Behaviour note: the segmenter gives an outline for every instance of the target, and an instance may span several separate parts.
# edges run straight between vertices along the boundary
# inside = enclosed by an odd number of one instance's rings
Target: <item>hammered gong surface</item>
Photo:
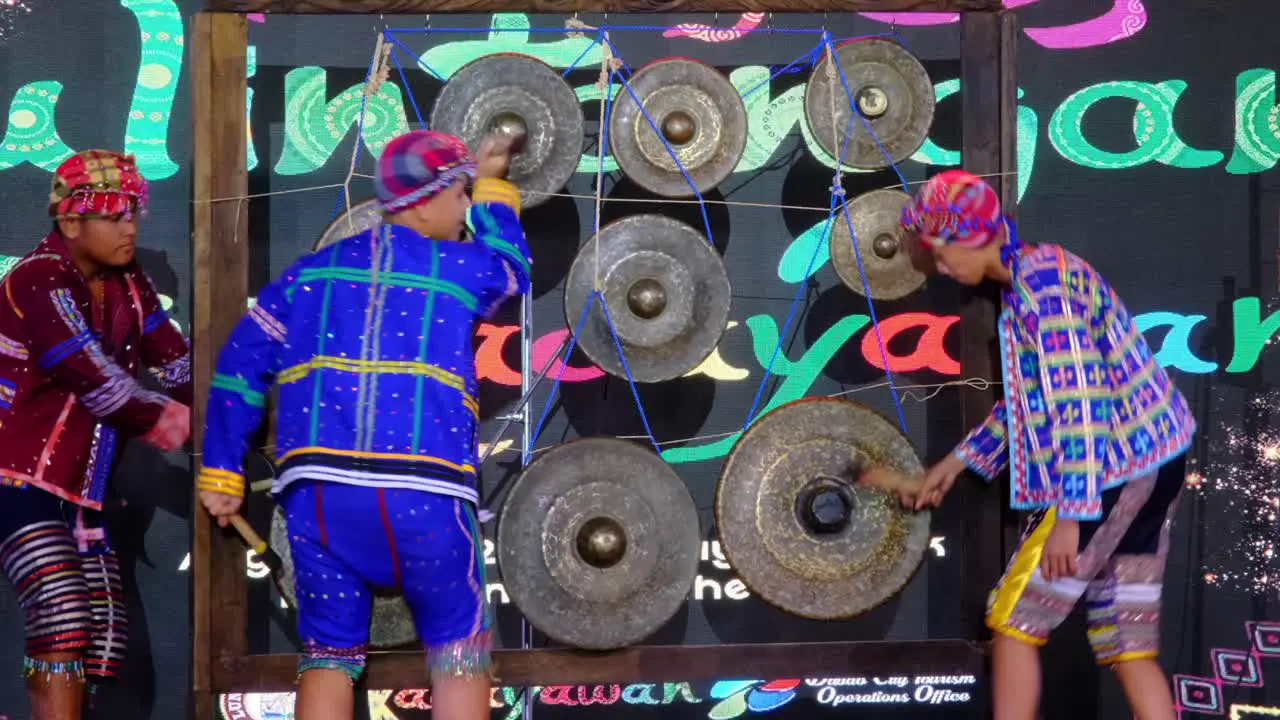
[[[497,551],[503,586],[531,624],[554,640],[580,649],[605,650],[626,647],[650,636],[670,620],[686,600],[696,576],[701,543],[697,513],[692,498],[678,474],[652,450],[629,441],[612,438],[589,438],[568,442],[543,453],[525,469],[508,494],[499,518]],[[624,528],[627,544],[621,560],[604,570],[583,560],[576,541],[582,524],[596,517],[609,517]]]
[[[860,295],[866,295],[858,260],[866,274],[867,287],[874,300],[895,300],[910,294],[924,285],[925,277],[913,264],[907,236],[901,224],[902,210],[912,201],[910,196],[898,190],[884,189],[866,193],[849,201],[847,221],[843,212],[837,213],[833,221],[829,249],[832,266],[843,284]],[[854,254],[853,239],[858,242],[858,256]],[[853,227],[853,238],[850,234],[850,223]]]
[[[837,66],[832,66],[827,52],[821,54],[810,75],[804,95],[805,118],[810,132],[818,144],[833,158],[843,155],[843,163],[849,167],[872,170],[891,165],[884,152],[899,164],[913,155],[924,143],[934,119],[935,97],[933,85],[923,65],[908,51],[895,42],[878,37],[846,42],[836,47]],[[859,97],[877,97],[883,104],[877,108],[875,103],[862,109],[865,120],[854,118],[851,128],[848,123],[854,111],[850,98],[857,102]],[[848,92],[840,79],[837,65],[847,78]],[[876,118],[867,113],[878,109],[883,112]],[[836,70],[835,77],[828,77],[828,69]],[[845,148],[846,127],[851,135]],[[865,95],[864,91],[874,92],[878,95]],[[868,123],[875,136],[867,128]]]
[[[382,221],[382,208],[376,199],[369,199],[352,206],[350,210],[344,213],[327,226],[313,247],[313,251],[318,251],[338,241],[364,232],[380,225]]]
[[[640,69],[627,81],[636,97],[624,89],[618,95],[612,107],[608,133],[611,152],[625,175],[638,185],[658,195],[674,198],[690,197],[713,189],[731,174],[741,159],[746,147],[748,124],[745,106],[739,93],[727,77],[714,68],[696,61],[680,58],[656,60]],[[672,113],[683,113],[693,120],[692,137],[683,143],[671,142],[671,147],[680,163],[679,167],[654,126],[661,130]],[[680,171],[681,166],[688,174],[693,187]]]
[[[401,595],[390,597],[375,595],[370,631],[370,646],[377,649],[394,648],[418,642],[418,636],[409,607]],[[282,570],[278,578],[278,588],[291,607],[297,608],[295,573],[288,540],[287,520],[278,506],[273,512],[269,538],[269,544],[282,561]]]
[[[577,330],[586,303],[591,299],[598,273],[603,297],[627,362],[625,369],[600,302],[594,302],[576,338],[580,347],[597,366],[618,378],[627,378],[626,368],[636,382],[660,382],[680,377],[694,369],[714,351],[726,327],[731,304],[731,289],[727,271],[716,249],[693,227],[660,215],[646,214],[627,217],[610,223],[580,249],[566,279],[565,308],[567,327]],[[645,318],[633,312],[627,297],[635,282],[656,279],[665,292],[666,307],[657,317]]]
[[[521,117],[527,131],[523,147],[513,155],[508,177],[522,192],[522,206],[528,208],[543,203],[564,187],[575,171],[583,151],[584,123],[579,98],[560,74],[536,58],[514,53],[501,53],[480,58],[463,66],[445,84],[433,106],[430,121],[432,129],[459,136],[474,152],[498,118],[511,114]]]
[[[899,592],[916,572],[928,544],[929,512],[907,513],[888,492],[852,485],[862,467],[886,467],[912,477],[924,471],[915,453],[902,433],[876,412],[860,404],[833,398],[814,398],[788,403],[759,418],[740,438],[727,457],[716,489],[716,522],[720,541],[733,568],[750,589],[778,608],[800,617],[828,620],[850,618],[875,607]],[[813,479],[826,477],[847,484],[854,502],[850,521],[845,528],[831,535],[815,535],[801,521],[796,509],[800,491]]]

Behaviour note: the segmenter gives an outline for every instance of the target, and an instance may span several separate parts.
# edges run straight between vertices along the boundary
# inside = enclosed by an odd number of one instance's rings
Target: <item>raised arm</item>
[[[530,283],[531,258],[524,232],[519,220],[520,198],[519,191],[510,183],[499,178],[481,177],[476,180],[472,193],[473,204],[470,213],[471,221],[477,243],[490,251],[491,256],[488,276],[484,279],[479,300],[480,313],[486,319],[492,316],[504,302],[527,291]]]

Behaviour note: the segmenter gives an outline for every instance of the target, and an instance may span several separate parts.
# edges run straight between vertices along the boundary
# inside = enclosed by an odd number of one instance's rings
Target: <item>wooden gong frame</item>
[[[219,198],[241,198],[248,195],[246,90],[248,37],[245,13],[342,14],[540,13],[841,12],[961,12],[962,159],[965,169],[988,177],[1011,213],[1016,204],[1016,19],[995,0],[208,0],[193,22],[192,70],[193,160],[193,346],[196,398],[193,413],[194,442],[199,446],[216,353],[244,311],[249,294],[248,214],[242,200],[209,202]],[[986,643],[964,640],[636,647],[604,654],[558,649],[496,650],[497,675],[506,687],[708,680],[732,677],[790,677],[982,673]],[[285,692],[294,688],[297,654],[248,654],[248,597],[242,541],[218,529],[198,505],[192,511],[192,714],[198,720],[215,718],[217,694],[236,692]],[[970,293],[960,311],[962,376],[992,378],[995,367],[995,297]],[[964,621],[976,637],[986,637],[982,622],[986,589],[999,577],[1005,553],[985,552],[963,559],[970,582],[961,600]],[[992,490],[968,507],[963,547],[1007,547],[1009,543],[1001,493]],[[372,652],[365,685],[380,689],[422,686],[427,680],[421,652]],[[967,428],[986,418],[998,390],[965,387],[962,392],[962,422]]]

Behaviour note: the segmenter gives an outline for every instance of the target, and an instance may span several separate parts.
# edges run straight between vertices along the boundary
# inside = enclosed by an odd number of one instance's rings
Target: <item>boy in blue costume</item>
[[[489,717],[491,627],[476,506],[478,404],[473,345],[475,323],[529,288],[530,255],[519,220],[520,193],[504,179],[510,164],[510,141],[491,137],[480,145],[478,164],[460,139],[440,133],[417,130],[390,141],[379,160],[375,188],[386,215],[382,225],[303,258],[262,291],[221,352],[210,392],[198,489],[206,509],[222,524],[240,508],[244,492],[243,461],[250,437],[261,421],[265,394],[274,383],[279,386],[277,445],[279,473],[272,490],[287,518],[295,574],[299,633],[304,642],[296,714],[301,720],[353,717],[353,682],[364,672],[374,589],[397,587],[407,600],[428,654],[435,718],[475,720]],[[469,212],[476,242],[460,242]]]

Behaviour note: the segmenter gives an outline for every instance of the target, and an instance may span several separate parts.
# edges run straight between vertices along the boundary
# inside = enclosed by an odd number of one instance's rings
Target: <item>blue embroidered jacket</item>
[[[1083,260],[1056,246],[1039,245],[1019,257],[999,322],[1005,395],[984,423],[970,433],[954,452],[968,467],[990,480],[1010,464],[1014,509],[1053,508],[1062,519],[1098,520],[1102,513],[1101,492],[1153,471],[1187,450],[1196,426],[1185,400],[1151,352],[1129,313],[1110,285]]]
[[[519,192],[505,180],[477,179],[470,216],[476,243],[435,241],[402,226],[384,225],[304,257],[260,293],[255,304],[236,327],[218,359],[208,405],[203,451],[202,480],[242,486],[244,458],[250,437],[261,421],[266,394],[274,382],[279,388],[276,455],[280,466],[273,493],[302,478],[377,487],[420,489],[477,501],[475,486],[478,410],[473,343],[476,320],[489,317],[504,301],[528,290],[531,260],[518,216]]]

